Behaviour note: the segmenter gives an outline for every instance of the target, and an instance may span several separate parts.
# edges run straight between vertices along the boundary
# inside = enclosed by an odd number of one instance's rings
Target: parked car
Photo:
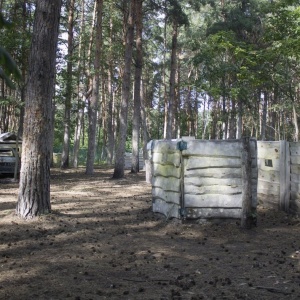
[[[21,163],[20,159],[19,154],[17,151],[16,146],[15,144],[1,144],[0,142],[0,174],[15,174],[16,162],[18,163],[17,168],[17,172],[20,172],[20,167]]]
[[[22,143],[21,138],[17,139],[17,136],[13,133],[7,132],[5,133],[0,134],[0,174],[12,174],[12,176],[15,172],[15,168],[18,173],[20,172],[21,161],[20,159],[21,153],[21,147]],[[17,167],[16,165],[17,162]]]

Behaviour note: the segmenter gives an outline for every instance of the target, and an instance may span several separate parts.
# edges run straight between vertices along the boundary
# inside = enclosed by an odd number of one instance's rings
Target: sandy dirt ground
[[[241,230],[239,221],[213,222],[200,223],[165,219],[163,215],[153,213],[151,209],[151,187],[145,181],[145,172],[137,175],[127,173],[123,180],[111,180],[113,169],[97,169],[93,176],[86,176],[83,169],[62,171],[53,168],[51,184],[52,213],[29,221],[18,219],[14,213],[19,185],[5,178],[0,179],[0,299],[71,299],[75,300],[86,299],[193,299],[300,299],[300,218],[265,208],[259,206],[257,227],[250,230]]]

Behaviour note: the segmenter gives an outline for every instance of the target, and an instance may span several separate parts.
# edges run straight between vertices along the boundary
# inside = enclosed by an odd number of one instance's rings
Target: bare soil
[[[0,299],[153,299],[256,299],[300,299],[300,218],[259,206],[257,227],[250,230],[242,230],[238,221],[224,221],[199,223],[186,221],[168,220],[162,215],[153,213],[151,209],[151,187],[145,181],[145,175],[142,171],[139,175],[127,174],[123,180],[111,180],[112,169],[97,169],[93,176],[86,176],[83,169],[62,171],[53,168],[51,189],[52,213],[29,221],[18,219],[14,213],[19,185],[7,179],[0,179]]]

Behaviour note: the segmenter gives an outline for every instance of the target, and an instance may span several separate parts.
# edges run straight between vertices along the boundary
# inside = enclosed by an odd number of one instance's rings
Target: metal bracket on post
[[[181,218],[181,219],[185,220],[186,218],[186,213],[184,199],[184,163],[182,153],[183,150],[187,150],[187,142],[182,140],[180,140],[177,144],[177,150],[181,151],[180,152],[181,158],[181,166],[180,185],[180,194],[181,192],[180,199],[180,204],[181,208],[179,210],[179,214]]]
[[[178,142],[177,145],[177,150],[181,151],[186,150],[187,150],[187,142],[182,140]]]
[[[180,208],[179,211],[179,215],[182,217],[180,218],[186,219],[186,215],[187,213],[185,208]]]

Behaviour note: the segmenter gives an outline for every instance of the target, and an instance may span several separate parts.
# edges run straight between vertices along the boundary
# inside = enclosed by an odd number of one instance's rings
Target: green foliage
[[[20,79],[21,78],[21,74],[15,62],[11,57],[9,53],[2,47],[0,45],[0,76],[6,83],[10,88],[15,88],[15,86],[13,82],[10,78],[10,76],[12,76],[16,79]],[[6,28],[11,30],[13,28],[12,27],[11,23],[7,22],[4,18],[2,14],[0,14],[0,29]]]
[[[189,25],[189,21],[187,16],[185,12],[183,11],[182,6],[179,2],[178,0],[168,0],[169,5],[167,8],[167,13],[171,22],[175,23],[179,26],[187,26]]]

